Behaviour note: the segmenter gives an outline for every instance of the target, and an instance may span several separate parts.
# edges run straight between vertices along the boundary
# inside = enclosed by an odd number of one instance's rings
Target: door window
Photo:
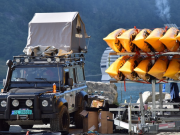
[[[78,67],[77,70],[78,83],[79,82],[83,82],[84,80],[83,68],[82,67]]]
[[[73,83],[77,83],[76,78],[76,74],[75,70],[76,72],[75,68],[70,68],[69,72],[70,76],[70,78],[74,79],[73,80]]]

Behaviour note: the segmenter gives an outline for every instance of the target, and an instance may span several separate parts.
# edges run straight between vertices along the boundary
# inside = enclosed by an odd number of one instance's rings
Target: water
[[[115,85],[117,85],[118,97],[118,102],[120,103],[124,103],[125,99],[127,102],[131,102],[130,101],[130,96],[132,96],[132,101],[131,101],[132,103],[136,103],[139,97],[139,93],[142,92],[142,93],[146,91],[148,91],[152,92],[152,86],[151,84],[147,84],[133,83],[126,83],[126,91],[124,91],[124,84],[119,84],[121,83],[117,84]],[[165,92],[169,93],[170,91],[170,87],[169,83],[167,84],[165,84]],[[157,93],[158,91],[159,93],[159,84],[156,84],[155,88]],[[121,97],[121,91],[122,93],[122,100]],[[180,89],[180,84],[178,84],[178,85]]]
[[[121,103],[125,101],[126,100],[128,102],[130,102],[130,95],[132,97],[132,101],[131,101],[132,103],[136,103],[139,97],[139,93],[142,92],[142,93],[146,91],[152,91],[152,86],[151,84],[147,84],[133,83],[126,83],[126,91],[124,91],[124,84],[119,84],[121,83],[117,84],[115,85],[117,85],[118,97],[118,102]],[[165,92],[169,93],[170,91],[170,86],[169,84],[165,84]],[[159,84],[156,84],[156,91],[159,92]],[[3,87],[2,83],[0,80],[0,91]],[[178,85],[180,89],[180,84],[178,84]],[[122,94],[122,100],[121,97],[121,92]]]

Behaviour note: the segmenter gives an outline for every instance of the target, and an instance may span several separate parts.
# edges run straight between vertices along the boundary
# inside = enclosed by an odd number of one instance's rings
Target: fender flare
[[[65,105],[68,109],[68,101],[67,103],[66,99],[62,98],[58,98],[60,99],[57,99],[56,104],[57,102],[57,109],[59,109],[63,106],[61,105]]]

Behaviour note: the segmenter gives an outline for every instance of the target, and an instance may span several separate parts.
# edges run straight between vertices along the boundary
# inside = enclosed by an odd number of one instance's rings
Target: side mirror
[[[73,80],[74,79],[70,78],[68,80],[68,84],[71,88],[73,85]]]
[[[5,87],[6,81],[6,79],[3,79],[3,87]]]
[[[11,67],[13,64],[12,60],[7,60],[6,65],[9,67]]]

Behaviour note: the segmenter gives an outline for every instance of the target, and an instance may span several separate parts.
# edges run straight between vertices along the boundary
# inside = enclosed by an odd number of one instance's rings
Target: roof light
[[[26,57],[24,60],[25,63],[28,63],[29,61],[28,57],[27,59]]]
[[[60,62],[60,58],[56,58],[56,61],[57,63]]]
[[[47,62],[51,63],[49,62],[51,62],[51,58],[47,58]]]
[[[16,62],[19,63],[20,61],[20,59],[18,58],[16,58]]]

